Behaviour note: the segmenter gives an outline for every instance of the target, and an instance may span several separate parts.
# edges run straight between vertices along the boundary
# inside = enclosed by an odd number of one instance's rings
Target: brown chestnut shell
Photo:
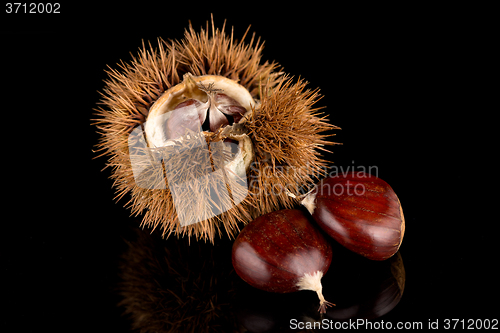
[[[243,229],[233,244],[232,257],[233,266],[237,274],[245,281],[254,287],[267,291],[281,293],[286,293],[300,290],[298,284],[301,277],[307,274],[313,274],[319,271],[326,274],[332,259],[332,252],[331,247],[318,230],[310,223],[306,214],[299,210],[287,209],[266,214],[256,219]]]
[[[338,242],[350,250],[373,260],[384,260],[394,255],[401,245],[405,228],[404,217],[399,199],[391,187],[383,180],[367,173],[357,172],[359,173],[340,174],[333,177],[329,177],[321,181],[316,190],[308,200],[313,205],[308,205],[309,210],[320,227]]]

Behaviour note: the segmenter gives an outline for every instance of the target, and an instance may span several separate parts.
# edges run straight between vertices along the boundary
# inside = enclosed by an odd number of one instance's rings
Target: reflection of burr
[[[215,245],[198,242],[188,244],[188,239],[178,239],[174,237],[164,240],[156,233],[150,234],[138,229],[136,239],[127,241],[128,249],[123,256],[120,268],[120,282],[118,290],[122,297],[121,305],[125,310],[125,314],[131,318],[133,328],[145,332],[233,332],[235,325],[231,302],[234,296],[234,282],[237,277],[232,270],[230,252],[232,243],[227,239],[222,239]]]

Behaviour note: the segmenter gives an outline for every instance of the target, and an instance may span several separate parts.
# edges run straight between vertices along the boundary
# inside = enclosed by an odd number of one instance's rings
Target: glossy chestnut
[[[332,252],[331,247],[321,234],[319,230],[310,223],[306,214],[299,210],[286,209],[266,214],[258,218],[245,227],[235,240],[232,251],[232,260],[236,273],[245,281],[254,287],[267,291],[281,293],[287,293],[302,290],[312,290],[316,292],[320,300],[320,312],[324,313],[327,306],[332,305],[325,300],[322,294],[321,278],[328,269],[332,259]]]
[[[305,197],[302,203],[309,211],[320,227],[338,242],[347,248],[372,260],[384,260],[395,254],[401,245],[405,229],[405,220],[399,199],[391,187],[386,182],[379,178],[363,172],[355,172],[326,178],[319,183],[315,191]]]

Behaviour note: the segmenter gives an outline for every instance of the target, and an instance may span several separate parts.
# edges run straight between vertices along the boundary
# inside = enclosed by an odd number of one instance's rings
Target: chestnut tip
[[[326,301],[322,293],[322,288],[321,279],[323,276],[323,271],[317,271],[311,274],[305,273],[299,280],[296,287],[300,290],[310,290],[316,292],[320,301],[320,305],[318,309],[319,313],[326,313],[326,307],[330,306],[336,306],[333,303]]]

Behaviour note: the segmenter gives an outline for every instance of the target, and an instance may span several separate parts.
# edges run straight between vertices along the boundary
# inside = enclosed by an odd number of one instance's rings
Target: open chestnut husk
[[[236,29],[217,28],[213,19],[198,31],[189,25],[182,40],[164,40],[159,38],[156,46],[146,42],[129,62],[122,62],[115,68],[108,69],[100,105],[93,122],[101,138],[95,149],[99,156],[106,156],[117,199],[127,198],[125,206],[129,207],[133,215],[143,215],[142,226],[153,229],[160,229],[164,238],[173,236],[213,242],[220,236],[236,237],[241,227],[259,216],[284,207],[291,208],[294,202],[286,193],[273,191],[281,186],[306,187],[328,164],[318,153],[326,146],[335,144],[328,139],[334,134],[329,131],[339,128],[330,123],[320,107],[315,104],[322,98],[318,89],[310,89],[307,82],[300,78],[296,80],[284,72],[278,63],[263,60],[263,41],[247,31],[239,38]],[[293,172],[302,169],[305,164],[309,172]],[[278,166],[287,166],[283,171]]]
[[[245,281],[252,286],[262,290],[279,293],[287,293],[302,290],[311,290],[316,292],[320,300],[319,312],[325,313],[327,306],[334,305],[325,300],[322,293],[321,278],[328,269],[332,259],[332,251],[330,245],[321,234],[310,222],[306,214],[299,210],[286,209],[262,215],[245,227],[235,240],[232,250],[232,263],[237,274]]]
[[[391,187],[386,182],[379,178],[364,172],[341,174],[323,179],[314,190],[302,200],[302,204],[307,208],[315,220],[322,229],[338,242],[350,250],[362,255],[371,260],[384,260],[394,255],[402,244],[405,228],[405,220],[399,199]]]

